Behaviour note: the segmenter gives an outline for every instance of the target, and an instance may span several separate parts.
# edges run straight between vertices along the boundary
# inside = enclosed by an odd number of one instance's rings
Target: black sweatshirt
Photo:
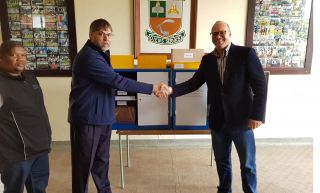
[[[2,107],[0,104],[0,172],[7,164],[34,158],[42,154],[50,152],[51,138],[51,130],[46,110],[44,104],[43,95],[39,84],[35,76],[29,73],[25,72],[20,76],[16,77],[0,72],[0,94],[3,100]]]

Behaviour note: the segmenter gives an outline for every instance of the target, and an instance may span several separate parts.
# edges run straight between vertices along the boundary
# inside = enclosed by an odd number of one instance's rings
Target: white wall
[[[110,0],[92,0],[88,1],[84,0],[75,0],[75,13],[76,25],[77,41],[78,51],[82,47],[88,38],[89,32],[89,26],[92,21],[99,18],[103,18],[107,20],[112,26],[114,35],[112,41],[112,45],[111,54],[129,54],[133,53],[133,23],[132,19],[133,11],[133,5],[132,0],[122,0],[117,2]]]
[[[71,77],[38,77],[39,82],[43,91],[45,103],[49,118],[52,130],[52,139],[55,141],[66,141],[70,139],[69,134],[69,126],[67,122],[67,113],[69,101],[69,96],[71,84]]]
[[[197,30],[196,47],[199,48],[205,49],[205,52],[211,52],[214,48],[213,44],[212,44],[210,35],[211,29],[214,23],[218,20],[226,21],[229,25],[231,29],[231,35],[233,43],[241,45],[244,45],[245,41],[246,24],[247,10],[247,0],[214,0],[216,1],[208,0],[198,0],[197,21]]]
[[[314,43],[313,45],[314,47],[312,67],[312,74],[310,79],[308,82],[310,84],[305,91],[311,93],[306,93],[304,96],[308,98],[305,103],[306,107],[301,110],[305,110],[304,112],[300,111],[303,116],[305,120],[305,126],[301,128],[309,128],[309,132],[310,132],[314,139],[314,157],[313,161],[314,169],[314,178],[313,182],[314,186],[314,193],[320,193],[320,184],[318,183],[320,179],[320,137],[319,130],[320,126],[319,126],[320,96],[320,91],[319,87],[320,81],[320,44],[319,46],[320,38],[320,20],[317,18],[320,18],[320,12],[315,8],[320,7],[320,1],[313,1],[314,7],[314,14],[313,19],[314,17]]]

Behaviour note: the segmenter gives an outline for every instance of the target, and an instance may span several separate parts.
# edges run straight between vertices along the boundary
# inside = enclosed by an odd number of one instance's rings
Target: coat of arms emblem
[[[184,30],[181,31],[183,10],[183,0],[149,0],[149,26],[151,30],[146,30],[145,34],[148,38],[148,40],[156,44],[169,45],[180,43],[186,35]]]

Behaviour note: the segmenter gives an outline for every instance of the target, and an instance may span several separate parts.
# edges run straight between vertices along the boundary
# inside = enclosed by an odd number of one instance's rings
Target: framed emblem
[[[168,58],[172,48],[181,48],[186,49],[191,48],[195,48],[196,22],[196,10],[197,0],[134,0],[134,52],[136,58],[140,53],[147,54],[167,54]]]

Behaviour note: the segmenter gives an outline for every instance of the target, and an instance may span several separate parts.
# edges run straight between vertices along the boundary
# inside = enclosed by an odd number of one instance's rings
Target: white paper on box
[[[187,58],[192,59],[194,57],[193,53],[184,53],[184,58]]]
[[[136,97],[134,96],[115,96],[115,100],[118,101],[132,101],[136,100]]]
[[[126,106],[127,105],[127,101],[117,101],[117,105],[120,106]]]
[[[171,61],[174,63],[193,62],[200,62],[204,54],[204,49],[171,49]]]
[[[174,64],[174,69],[183,69],[184,68],[184,64],[180,63],[176,64]]]
[[[125,91],[118,90],[117,93],[117,95],[127,95],[127,92]]]

